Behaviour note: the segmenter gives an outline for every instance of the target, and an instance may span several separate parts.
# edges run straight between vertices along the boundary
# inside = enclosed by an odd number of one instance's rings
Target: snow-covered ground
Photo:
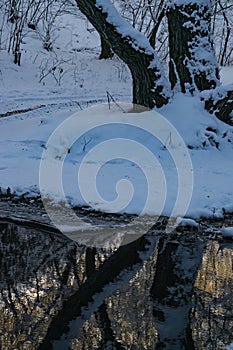
[[[41,49],[41,43],[34,32],[26,38],[23,46],[22,67],[14,65],[11,57],[4,51],[0,51],[0,93],[1,99],[0,114],[29,108],[40,107],[26,113],[20,113],[0,119],[0,187],[5,188],[9,187],[18,194],[28,192],[32,195],[39,192],[39,170],[41,158],[47,142],[54,130],[72,114],[95,103],[107,102],[106,90],[118,101],[131,101],[131,79],[127,67],[117,58],[99,61],[99,36],[83,18],[75,18],[72,22],[68,16],[63,16],[59,35],[55,41],[54,52],[48,53]],[[185,96],[177,93],[169,104],[157,111],[168,120],[181,135],[187,146],[192,162],[194,182],[191,200],[186,216],[194,219],[203,216],[210,217],[223,216],[223,210],[233,212],[233,184],[232,180],[233,162],[233,128],[223,123],[203,110],[203,106],[198,97]],[[166,146],[176,147],[168,130],[167,145],[162,144],[143,130],[123,127],[115,129],[109,125],[108,128],[99,128],[84,135],[68,150],[64,165],[62,182],[66,196],[72,204],[91,205],[101,208],[101,203],[84,202],[77,184],[77,170],[84,158],[94,146],[114,137],[132,139],[145,146],[161,164],[167,183],[167,193],[162,214],[170,215],[179,191],[177,170]],[[120,159],[107,162],[96,178],[101,194],[106,201],[112,201],[116,196],[116,184],[120,178],[131,182],[135,191],[132,201],[122,211],[133,213],[140,213],[147,196],[146,180],[138,166],[129,161]],[[222,79],[224,84],[233,83],[233,67],[222,69]],[[57,146],[57,154],[53,153],[55,160],[60,149],[66,147],[66,140],[59,140]],[[99,156],[99,167],[103,161]],[[150,208],[149,214],[153,214],[153,208]],[[129,195],[123,191],[120,195]],[[150,168],[151,163],[144,166]],[[105,108],[106,114],[110,112]]]

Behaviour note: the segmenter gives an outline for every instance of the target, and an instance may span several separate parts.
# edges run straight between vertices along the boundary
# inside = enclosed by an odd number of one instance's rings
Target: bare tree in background
[[[1,16],[1,28],[0,45],[1,47],[5,41],[9,53],[13,53],[14,57],[14,63],[20,65],[22,52],[21,46],[24,39],[30,30],[36,31],[42,41],[44,48],[48,51],[52,49],[52,32],[54,27],[54,23],[57,17],[62,14],[66,6],[65,2],[59,2],[55,0],[47,0],[43,1],[39,0],[6,0],[0,2]],[[4,27],[7,27],[6,33],[8,33],[4,39],[2,34]],[[41,28],[39,28],[39,24],[41,24]]]
[[[214,2],[212,20],[212,31],[215,39],[216,51],[218,61],[221,66],[230,65],[233,63],[233,29],[232,31],[233,25],[233,4],[231,0],[215,0]]]

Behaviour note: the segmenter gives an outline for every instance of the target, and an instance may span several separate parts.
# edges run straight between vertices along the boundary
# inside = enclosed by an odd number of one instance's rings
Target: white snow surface
[[[223,236],[223,237],[228,238],[233,238],[233,227],[223,227],[221,230],[221,232]]]
[[[22,67],[15,66],[11,57],[5,51],[1,51],[0,60],[0,115],[10,111],[20,110],[43,105],[40,109],[17,114],[0,119],[0,186],[3,190],[9,187],[18,194],[27,193],[32,196],[39,192],[39,167],[43,151],[49,138],[55,129],[72,114],[80,110],[79,104],[83,109],[94,103],[107,102],[106,91],[110,92],[118,101],[131,102],[131,78],[127,67],[118,59],[98,61],[99,36],[84,19],[75,17],[73,21],[64,15],[61,20],[62,29],[56,39],[54,51],[50,53],[44,52],[38,39],[33,32],[30,39],[26,37],[22,54]],[[193,165],[194,186],[191,201],[185,216],[194,220],[200,217],[221,217],[224,211],[233,212],[233,128],[205,112],[198,96],[191,96],[178,93],[174,95],[170,103],[158,111],[177,129],[187,146]],[[84,136],[73,145],[65,160],[63,171],[63,189],[71,205],[92,205],[84,201],[77,186],[77,170],[83,159],[93,147],[102,142],[115,137],[130,138],[140,143],[150,150],[161,164],[167,183],[166,199],[162,213],[166,216],[170,214],[176,200],[178,189],[177,170],[166,148],[160,142],[141,130],[124,128],[112,129],[109,125],[108,129],[97,129]],[[120,159],[113,160],[103,164],[101,157],[98,159],[101,170],[98,175],[96,185],[105,201],[113,201],[116,196],[116,184],[121,179],[133,185],[134,195],[129,205],[122,211],[132,213],[140,213],[146,199],[147,184],[139,168],[131,162]],[[58,68],[64,69],[59,83],[52,74],[42,75],[54,65]],[[233,68],[222,69],[223,82],[230,85],[233,81]],[[54,155],[55,159],[70,141],[65,138],[58,141]],[[176,147],[172,135],[168,133],[167,142],[172,147]],[[124,197],[124,190],[120,194]],[[100,202],[97,207],[101,209]],[[146,164],[149,169],[151,164]]]

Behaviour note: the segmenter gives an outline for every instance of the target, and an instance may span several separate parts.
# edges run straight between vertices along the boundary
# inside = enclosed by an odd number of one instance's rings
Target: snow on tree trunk
[[[156,54],[143,34],[139,32],[120,16],[116,9],[110,0],[75,0],[79,8],[109,45],[113,51],[127,64],[131,72],[133,81],[133,103],[142,105],[151,108],[155,106],[160,107],[168,102],[170,87]]]
[[[210,26],[211,12],[211,0],[170,0],[168,6],[167,14],[168,22],[170,59],[169,68],[169,78],[173,89],[178,84],[180,84],[182,92],[198,90],[202,90],[214,88],[219,84],[219,70],[213,46]]]

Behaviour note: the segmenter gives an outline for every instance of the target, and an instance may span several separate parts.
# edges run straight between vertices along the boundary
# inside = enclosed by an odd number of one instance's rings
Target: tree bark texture
[[[104,37],[102,36],[100,36],[101,40],[101,52],[99,57],[100,61],[102,59],[109,59],[113,57],[113,53],[110,46],[109,45],[106,41]]]
[[[211,11],[211,0],[205,0],[201,3],[195,3],[190,0],[190,3],[186,2],[183,4],[176,0],[171,1],[167,11],[169,38],[170,61],[169,66],[169,78],[173,89],[178,84],[180,84],[182,92],[198,90],[200,91],[208,89],[215,88],[219,83],[219,70],[213,46],[210,27]]]

